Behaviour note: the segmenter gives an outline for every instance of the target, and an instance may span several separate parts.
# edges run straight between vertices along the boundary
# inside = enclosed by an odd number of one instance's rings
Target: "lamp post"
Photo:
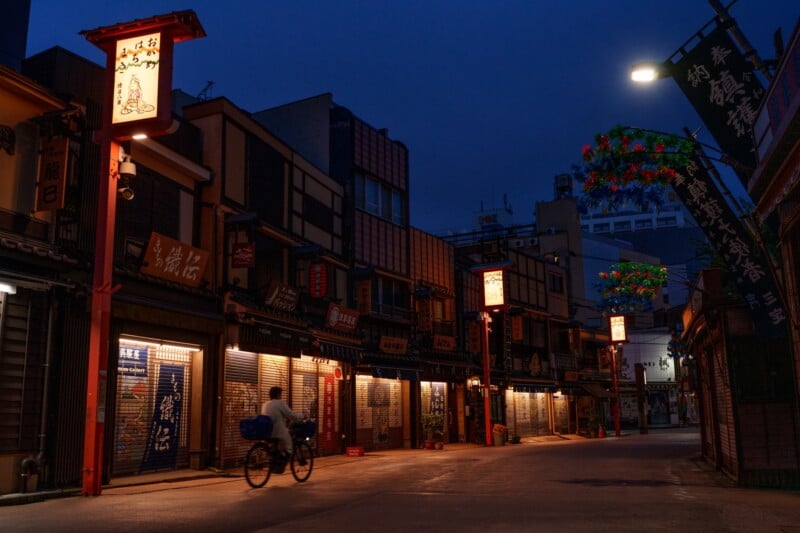
[[[510,261],[496,264],[477,266],[473,270],[481,275],[483,302],[481,315],[482,331],[482,340],[481,344],[484,393],[484,408],[485,442],[487,446],[493,446],[491,412],[491,375],[489,345],[489,333],[490,311],[498,311],[507,308],[504,289],[505,281],[504,273],[511,265]]]
[[[112,294],[121,286],[112,287],[116,201],[117,192],[132,197],[131,190],[123,179],[121,187],[111,185],[124,174],[129,178],[133,167],[129,157],[124,158],[119,141],[169,133],[173,123],[171,105],[172,52],[174,43],[206,35],[193,10],[189,10],[79,32],[106,53],[105,86],[101,128],[98,132],[100,160],[93,283],[89,340],[82,479],[82,495],[100,496],[103,474],[109,338]]]
[[[613,392],[612,414],[614,421],[615,435],[619,437],[621,433],[620,420],[620,396],[618,382],[618,363],[617,359],[618,351],[618,346],[627,341],[625,321],[625,316],[620,314],[609,316],[609,326],[611,346],[612,393]]]

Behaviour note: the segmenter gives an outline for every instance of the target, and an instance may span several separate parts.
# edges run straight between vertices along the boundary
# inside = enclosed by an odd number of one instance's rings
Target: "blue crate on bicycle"
[[[273,425],[272,420],[269,416],[261,415],[240,420],[240,435],[247,440],[265,440],[271,437]]]
[[[293,436],[294,440],[303,440],[308,438],[312,438],[315,434],[316,430],[316,422],[309,420],[306,421],[293,423],[291,429]]]

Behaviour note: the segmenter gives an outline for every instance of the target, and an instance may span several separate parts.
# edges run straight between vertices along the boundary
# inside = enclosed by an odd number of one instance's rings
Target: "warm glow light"
[[[137,133],[132,135],[132,139],[137,140],[147,139],[148,137],[149,136],[145,133]]]
[[[609,317],[610,332],[612,343],[622,342],[626,341],[625,319],[624,315],[613,315]]]
[[[484,306],[486,307],[501,306],[505,304],[503,281],[503,270],[483,271],[484,299]]]
[[[2,282],[0,282],[0,293],[15,294],[16,294],[16,288],[15,286],[8,283]]]
[[[116,124],[158,117],[158,98],[161,45],[161,32],[121,39],[116,42],[116,49],[114,79],[114,97],[112,111],[112,124]]]
[[[657,77],[657,73],[655,69],[651,66],[649,67],[642,67],[631,71],[631,80],[637,82],[649,82],[655,80]]]

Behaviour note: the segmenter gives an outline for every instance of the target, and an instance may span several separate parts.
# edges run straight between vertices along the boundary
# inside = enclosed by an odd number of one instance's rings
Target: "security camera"
[[[125,186],[123,187],[118,188],[118,192],[124,200],[128,201],[133,200],[135,194],[133,189],[129,187]]]
[[[130,157],[127,154],[122,156],[122,158],[119,164],[118,173],[122,179],[130,179],[136,177],[136,165],[130,161]]]

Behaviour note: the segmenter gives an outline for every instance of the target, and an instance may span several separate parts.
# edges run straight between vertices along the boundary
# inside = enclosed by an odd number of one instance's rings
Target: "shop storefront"
[[[201,409],[199,402],[202,376],[203,350],[201,346],[181,343],[170,339],[150,339],[124,335],[119,338],[119,352],[115,401],[115,423],[112,471],[114,476],[137,474],[153,471],[189,468],[191,460],[192,440],[199,440],[200,426],[193,423]]]
[[[240,351],[230,348],[225,351],[225,374],[223,400],[221,463],[223,468],[232,468],[240,464],[252,443],[241,438],[239,431],[239,420],[259,413],[262,404],[269,399],[269,388],[279,386],[285,390],[283,397],[296,413],[300,413],[317,423],[318,430],[311,444],[317,454],[324,455],[340,452],[341,419],[340,396],[342,379],[346,372],[342,362],[303,355],[296,357],[272,354]]]
[[[409,447],[411,438],[409,404],[411,381],[406,379],[375,377],[368,375],[356,375],[356,425],[356,446],[363,446],[366,450]],[[376,369],[378,374],[383,374],[380,370]]]
[[[510,433],[525,437],[547,435],[552,434],[551,425],[550,394],[546,392],[530,392],[523,390],[519,391],[515,388],[506,391],[506,420]]]

